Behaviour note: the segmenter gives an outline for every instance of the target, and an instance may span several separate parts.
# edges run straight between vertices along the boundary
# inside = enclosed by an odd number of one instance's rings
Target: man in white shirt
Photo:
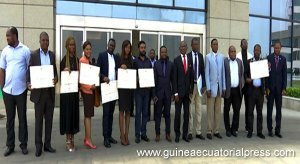
[[[229,137],[232,135],[236,137],[237,137],[237,133],[239,126],[239,117],[242,98],[242,89],[244,85],[244,73],[242,61],[238,58],[236,58],[236,50],[234,46],[230,46],[229,49],[229,57],[224,59],[225,76],[226,82],[226,90],[224,98],[224,121],[226,132],[226,136]],[[229,113],[231,105],[232,105],[233,109],[233,114],[232,123],[230,127],[230,122]]]

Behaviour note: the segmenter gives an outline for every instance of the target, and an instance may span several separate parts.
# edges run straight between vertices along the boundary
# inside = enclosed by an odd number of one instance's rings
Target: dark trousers
[[[273,128],[272,125],[272,116],[274,100],[275,100],[276,108],[276,119],[275,117],[276,123],[275,132],[280,133],[281,125],[281,119],[282,115],[281,111],[282,103],[282,97],[281,92],[276,91],[276,89],[272,90],[270,90],[269,97],[268,95],[267,110],[267,123],[268,131],[271,132]]]
[[[27,118],[26,111],[27,113],[27,90],[25,90],[22,94],[18,95],[13,95],[3,92],[3,97],[5,105],[7,118],[6,126],[7,136],[6,146],[11,149],[14,149],[15,145],[15,133],[14,129],[15,127],[15,123],[16,107],[17,109],[18,116],[19,122],[19,141],[21,142],[20,147],[21,148],[26,148],[27,146],[28,137]]]
[[[180,136],[180,127],[181,121],[180,123],[181,111],[182,106],[183,104],[184,115],[183,128],[182,126],[183,132],[182,138],[183,137],[187,137],[188,132],[189,118],[189,104],[190,100],[189,98],[189,94],[187,94],[183,97],[180,97],[178,102],[175,102],[175,114],[174,125],[174,129],[176,136]]]
[[[146,136],[147,129],[146,129],[148,118],[149,118],[148,113],[148,112],[149,94],[142,94],[138,92],[136,92],[135,97],[136,108],[135,123],[135,137],[138,138],[142,135],[142,136]]]
[[[262,123],[263,121],[262,112],[264,100],[264,95],[262,92],[260,87],[252,87],[250,92],[249,93],[249,111],[248,115],[249,114],[247,118],[249,123],[249,130],[248,132],[252,133],[253,131],[254,111],[254,110],[256,106],[257,120],[257,133],[262,133]]]
[[[157,103],[156,101],[155,118],[155,130],[157,135],[160,135],[160,128],[162,115],[162,113],[165,119],[165,132],[166,134],[170,134],[170,114],[171,102],[171,98],[169,97],[164,96],[164,98],[160,99],[158,99]]]
[[[239,125],[239,120],[240,110],[242,98],[240,92],[239,87],[235,88],[231,88],[231,90],[230,97],[224,99],[224,122],[226,131],[231,131],[233,132],[238,131]],[[230,127],[230,118],[229,113],[231,105],[232,105],[233,110],[233,114],[232,123]]]
[[[103,135],[105,140],[111,138],[112,136],[112,130],[113,120],[113,116],[115,108],[116,101],[112,101],[110,102],[104,103],[103,106],[103,120],[102,124],[103,128]]]
[[[52,126],[53,120],[54,104],[54,100],[52,100],[50,90],[44,89],[42,89],[41,94],[41,96],[39,102],[34,104],[35,114],[35,141],[36,149],[41,150],[43,146],[42,136],[43,130],[43,120],[45,117],[45,134],[44,147],[51,147],[51,142]]]
[[[245,128],[248,132],[249,127],[249,123],[247,118],[249,114],[249,100],[247,90],[248,90],[248,86],[244,86],[243,90],[243,94],[245,106]]]
[[[132,109],[131,107],[130,111],[130,115],[134,115],[134,99],[135,95],[133,91],[131,95],[133,98],[131,102]]]

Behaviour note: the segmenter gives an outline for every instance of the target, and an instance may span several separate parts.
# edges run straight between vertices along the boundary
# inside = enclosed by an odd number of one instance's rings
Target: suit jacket
[[[247,68],[250,68],[244,71],[245,73],[244,72],[245,82],[247,78],[251,78],[250,65],[250,63],[255,61],[254,58],[252,58],[248,60],[247,65],[248,65]],[[264,86],[265,88],[265,78],[261,78],[261,85],[260,90],[262,95],[264,95],[265,90]],[[253,86],[253,81],[252,79],[251,84],[249,84],[249,86],[247,90],[247,92],[250,96],[252,94],[254,85]],[[258,59],[261,60],[262,60],[262,58]]]
[[[108,53],[107,51],[100,53],[97,60],[97,66],[101,67],[100,68],[100,83],[103,83],[104,81],[104,77],[108,77],[109,68]],[[116,79],[117,77],[117,71],[119,63],[119,56],[118,56],[114,54],[113,55],[115,61],[115,65]]]
[[[206,86],[206,90],[211,90],[212,96],[212,97],[216,97],[217,96],[218,86],[218,81],[219,83],[219,87],[220,95],[224,89],[225,91],[226,89],[225,78],[224,63],[224,59],[223,54],[219,53],[217,53],[217,61],[218,65],[217,66],[216,61],[213,53],[212,52],[208,54],[207,53],[205,60],[205,68]],[[218,75],[219,73],[219,77]]]
[[[194,82],[193,69],[192,64],[192,57],[191,59],[188,55],[187,58],[187,71],[185,74],[184,69],[183,62],[180,54],[174,60],[174,72],[173,89],[173,93],[176,94],[177,92],[179,97],[184,97],[185,95],[193,92]]]
[[[31,53],[31,59],[30,57],[29,67],[32,66],[40,66],[41,64],[40,53],[40,49],[37,49]],[[34,103],[38,103],[40,99],[42,89],[32,89],[30,97],[30,100]],[[52,65],[53,65],[54,78],[58,78],[57,71],[55,55],[52,51],[49,51],[50,63]],[[55,98],[55,89],[56,88],[52,87],[48,89],[50,89],[52,101],[54,102]],[[27,82],[30,83],[30,69],[28,69],[27,72]]]
[[[171,98],[172,94],[172,90],[173,74],[173,63],[170,61],[166,60],[165,77],[164,75],[163,68],[163,64],[161,59],[154,63],[154,73],[155,83],[155,87],[153,93],[155,97],[156,95],[159,99],[163,99],[165,96],[167,99]]]
[[[230,63],[229,63],[231,59],[229,58],[225,58],[224,61],[225,75],[226,87],[225,98],[229,98],[231,93],[231,78]],[[236,60],[238,64],[238,72],[239,82],[240,96],[242,96],[242,89],[244,85],[244,71],[242,61],[238,58],[236,58]]]
[[[269,63],[271,63],[271,68],[269,71],[269,77],[267,78],[266,87],[266,88],[271,90],[272,91],[276,91],[280,93],[283,91],[281,90],[285,90],[287,85],[287,64],[285,56],[279,55],[279,60],[278,65],[276,70],[275,56],[273,52],[272,54],[267,57]]]
[[[196,52],[198,53],[198,64],[199,62],[198,67],[198,78],[200,74],[202,78],[202,88],[205,87],[206,87],[205,73],[204,60],[203,56],[200,52]],[[189,54],[188,52],[188,55],[192,60],[193,58],[192,50]],[[194,62],[193,65],[191,66],[194,66]],[[194,76],[195,72],[193,74]],[[192,70],[194,71],[195,71],[196,70]]]

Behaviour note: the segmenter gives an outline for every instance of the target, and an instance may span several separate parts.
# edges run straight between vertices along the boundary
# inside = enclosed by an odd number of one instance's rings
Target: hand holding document
[[[108,82],[110,83],[101,83],[101,90],[102,104],[112,101],[113,101],[118,99],[118,95],[117,82],[116,80],[112,81]]]
[[[251,61],[250,66],[251,79],[256,79],[266,77],[270,76],[269,75],[268,61],[266,60],[261,60],[259,61],[252,62]]]
[[[136,89],[136,70],[134,69],[118,69],[118,76],[117,87],[123,89]]]
[[[139,83],[140,88],[144,88],[153,87],[155,86],[154,77],[154,72],[152,68],[148,68],[150,69],[138,69]]]
[[[34,89],[45,88],[54,87],[53,81],[54,77],[53,69],[53,65],[43,65],[41,66],[30,66],[30,78],[31,88]]]
[[[95,66],[83,63],[81,63],[80,66],[80,75],[79,82],[82,84],[92,85],[99,86],[100,81],[99,77],[100,71],[100,67]]]
[[[61,74],[61,85],[60,92],[63,93],[71,93],[78,92],[78,76],[79,72],[77,71],[70,71],[72,72],[66,71],[62,71]]]

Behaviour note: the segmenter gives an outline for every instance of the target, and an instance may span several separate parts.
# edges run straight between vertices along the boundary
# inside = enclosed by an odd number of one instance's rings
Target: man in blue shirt
[[[29,48],[21,43],[18,39],[18,30],[14,27],[9,27],[6,33],[6,36],[8,44],[3,50],[1,54],[0,65],[0,85],[3,92],[3,97],[6,110],[7,120],[6,126],[7,132],[7,139],[6,144],[7,148],[3,156],[7,156],[14,152],[15,142],[14,121],[15,123],[16,107],[18,112],[19,124],[19,141],[21,142],[20,147],[24,155],[28,154],[27,145],[28,138],[27,121],[26,111],[27,109],[27,94],[26,73],[28,68],[30,57],[30,52]]]

